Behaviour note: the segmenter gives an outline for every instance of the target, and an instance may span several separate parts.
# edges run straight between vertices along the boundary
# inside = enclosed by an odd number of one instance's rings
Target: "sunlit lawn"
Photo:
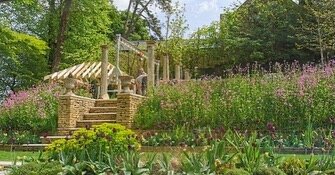
[[[25,156],[28,158],[38,158],[40,154],[39,152],[20,151],[12,151],[14,152],[6,151],[0,151],[0,161],[12,161],[17,160],[18,157],[22,157],[21,158]]]

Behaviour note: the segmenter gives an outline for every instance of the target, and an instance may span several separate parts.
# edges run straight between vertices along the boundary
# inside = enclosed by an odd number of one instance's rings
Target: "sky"
[[[186,4],[185,8],[186,10],[185,14],[187,22],[189,26],[189,31],[188,29],[187,34],[190,34],[195,31],[200,27],[205,26],[203,25],[208,25],[214,21],[218,21],[220,17],[220,15],[223,11],[224,8],[229,7],[235,3],[243,2],[244,0],[173,0],[175,3],[175,1],[179,1],[180,4]],[[127,8],[128,6],[129,0],[114,0],[114,4],[119,8],[117,9],[123,10]],[[164,22],[164,17],[163,19],[159,19]],[[161,14],[161,18],[163,17]]]

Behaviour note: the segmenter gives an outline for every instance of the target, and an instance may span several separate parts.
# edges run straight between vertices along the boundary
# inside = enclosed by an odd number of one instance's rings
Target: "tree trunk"
[[[130,31],[132,27],[131,26],[135,24],[133,24],[134,20],[134,19],[136,15],[136,11],[138,10],[138,6],[139,4],[136,0],[135,3],[134,10],[133,10],[130,22],[129,21],[128,19],[126,22],[127,26],[124,34],[124,38],[127,39],[128,39],[129,35],[130,35]]]
[[[55,20],[54,22],[54,17],[56,13],[55,0],[48,0],[49,6],[49,12],[48,17],[49,15],[48,28],[48,46],[50,49],[48,57],[48,65],[50,69],[52,66],[53,61],[54,53],[56,46],[55,37],[54,33],[56,29]]]
[[[318,37],[320,50],[321,62],[322,66],[324,63],[324,56],[323,43],[320,24],[319,18],[317,18],[318,28]]]
[[[126,13],[127,12],[125,23],[124,26],[124,32],[125,30],[124,34],[128,29],[128,27],[129,23],[128,25],[129,21],[130,11],[132,4],[133,0],[130,0],[128,6]]]
[[[60,25],[59,34],[58,32],[56,47],[53,59],[52,68],[52,72],[56,72],[58,71],[61,60],[62,52],[65,38],[65,34],[67,29],[69,16],[71,7],[72,5],[72,0],[65,0],[65,4],[61,14]]]
[[[127,33],[125,33],[126,38],[128,38],[130,35],[134,30],[137,23],[140,19],[140,17],[145,10],[152,1],[153,0],[149,0],[146,4],[144,4],[140,1],[138,1],[138,4],[137,3],[135,8],[139,9],[138,8],[138,5],[140,5],[142,6],[142,8],[137,14],[137,16],[135,16],[136,12],[135,14],[136,11],[134,11],[130,24],[129,24]]]

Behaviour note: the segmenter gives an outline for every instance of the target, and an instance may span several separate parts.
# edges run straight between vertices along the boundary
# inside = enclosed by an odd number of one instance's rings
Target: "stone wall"
[[[77,121],[82,119],[84,113],[88,113],[91,107],[94,107],[95,103],[95,101],[96,100],[85,97],[70,95],[72,96],[62,95],[64,96],[60,96],[58,114],[58,128],[74,128],[76,127],[76,123]]]
[[[144,97],[140,95],[128,93],[121,93],[117,95],[117,114],[116,123],[122,124],[123,125],[129,128],[132,128],[135,114]]]

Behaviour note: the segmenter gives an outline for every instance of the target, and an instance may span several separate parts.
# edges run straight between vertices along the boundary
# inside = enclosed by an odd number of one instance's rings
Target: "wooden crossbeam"
[[[75,78],[79,78],[82,74],[82,73],[86,71],[87,69],[91,64],[90,62],[86,63],[85,63],[84,67],[79,71],[76,73],[74,75]]]
[[[121,37],[120,42],[120,44],[128,48],[133,51],[139,55],[143,58],[148,59],[148,58],[145,53],[144,53],[134,45],[125,39]]]
[[[79,65],[78,66],[72,73],[73,76],[76,77],[76,75],[81,69],[82,71],[82,69],[85,65],[87,63],[83,63]]]
[[[82,75],[83,78],[86,78],[84,77],[90,73],[90,72],[94,67],[97,63],[95,61],[94,63],[90,65]]]
[[[88,75],[88,77],[90,77],[98,70],[102,71],[101,70],[101,64],[103,63],[99,62],[92,70]]]
[[[77,65],[75,66],[74,66],[70,68],[69,69],[64,75],[59,78],[61,78],[65,79],[66,78],[79,66],[81,65]]]

